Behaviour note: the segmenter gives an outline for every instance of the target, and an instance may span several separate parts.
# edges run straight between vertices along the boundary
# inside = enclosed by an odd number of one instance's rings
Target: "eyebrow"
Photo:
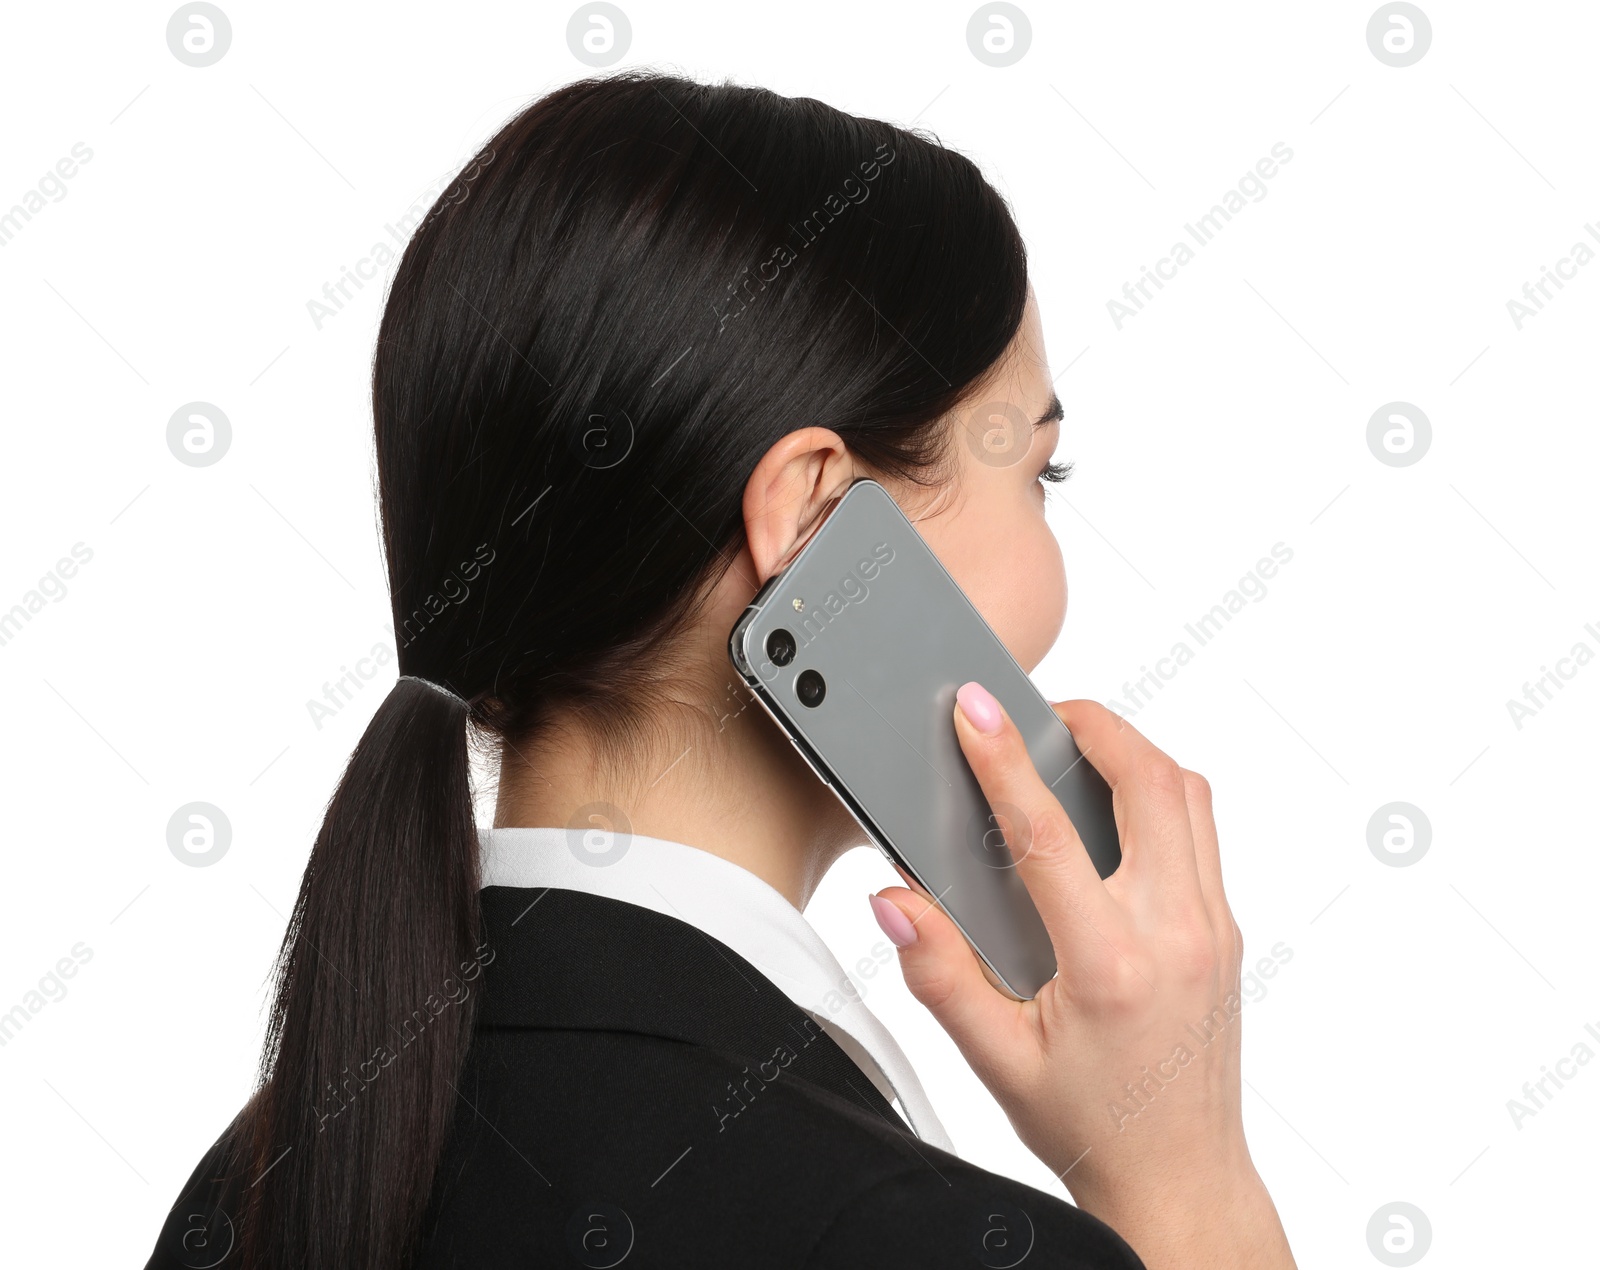
[[[1033,423],[1036,429],[1046,426],[1050,423],[1064,421],[1064,409],[1057,395],[1053,394],[1046,411]]]

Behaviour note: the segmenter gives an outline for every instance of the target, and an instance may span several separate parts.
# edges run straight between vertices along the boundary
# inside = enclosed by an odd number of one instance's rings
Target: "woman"
[[[633,73],[568,85],[531,105],[496,135],[415,233],[397,269],[378,340],[373,380],[378,474],[401,676],[360,740],[319,831],[282,952],[258,1090],[196,1170],[164,1228],[150,1265],[304,1267],[1015,1265],[1289,1266],[1288,1245],[1244,1143],[1239,1107],[1239,936],[1225,900],[1206,785],[1092,702],[1058,709],[1115,792],[1125,861],[1103,884],[997,703],[976,683],[962,688],[953,725],[990,801],[1022,809],[1032,843],[1020,868],[1055,942],[1061,975],[1029,1004],[996,993],[951,922],[910,888],[892,887],[870,901],[911,989],[949,1031],[1033,1151],[1072,1188],[1080,1209],[957,1159],[902,1054],[860,1002],[834,992],[845,977],[799,913],[831,863],[865,836],[734,679],[725,646],[734,619],[855,478],[884,482],[1024,668],[1035,666],[1058,634],[1066,607],[1062,560],[1042,512],[1059,420],[1019,233],[1002,200],[969,161],[915,134],[772,92]],[[479,843],[468,784],[468,738],[493,746],[502,771],[494,829]],[[1216,1040],[1169,1065],[1197,1019]]]

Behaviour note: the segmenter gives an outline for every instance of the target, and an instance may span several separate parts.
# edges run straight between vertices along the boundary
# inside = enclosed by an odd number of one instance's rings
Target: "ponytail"
[[[412,1259],[458,1096],[454,1086],[472,1034],[473,997],[462,989],[479,948],[478,849],[469,780],[466,702],[407,676],[396,683],[365,730],[334,793],[315,843],[275,969],[275,986],[257,1092],[241,1116],[234,1148],[243,1200],[241,1243],[245,1270],[392,1270]]]

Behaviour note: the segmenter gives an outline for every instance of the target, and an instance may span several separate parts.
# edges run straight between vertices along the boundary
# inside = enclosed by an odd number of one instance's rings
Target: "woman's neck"
[[[532,746],[504,746],[494,826],[569,827],[657,838],[683,843],[725,858],[762,878],[802,910],[833,861],[867,837],[838,801],[814,775],[742,685],[732,686],[725,656],[726,630],[734,618],[713,611],[704,618],[704,639],[689,638],[699,654],[690,658],[688,672],[672,677],[671,696],[623,752],[606,752],[593,730],[574,715],[558,715],[542,727]]]

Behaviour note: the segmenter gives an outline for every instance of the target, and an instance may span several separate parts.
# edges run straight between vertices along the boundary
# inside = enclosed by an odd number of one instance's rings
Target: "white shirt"
[[[758,969],[822,1027],[890,1101],[895,1102],[921,1139],[950,1152],[954,1149],[907,1057],[887,1029],[861,1002],[857,987],[812,926],[787,898],[750,871],[709,852],[679,843],[632,834],[614,860],[602,854],[580,858],[584,846],[571,845],[565,828],[491,828],[481,833],[481,885],[574,890],[624,901],[681,920],[726,945]]]

